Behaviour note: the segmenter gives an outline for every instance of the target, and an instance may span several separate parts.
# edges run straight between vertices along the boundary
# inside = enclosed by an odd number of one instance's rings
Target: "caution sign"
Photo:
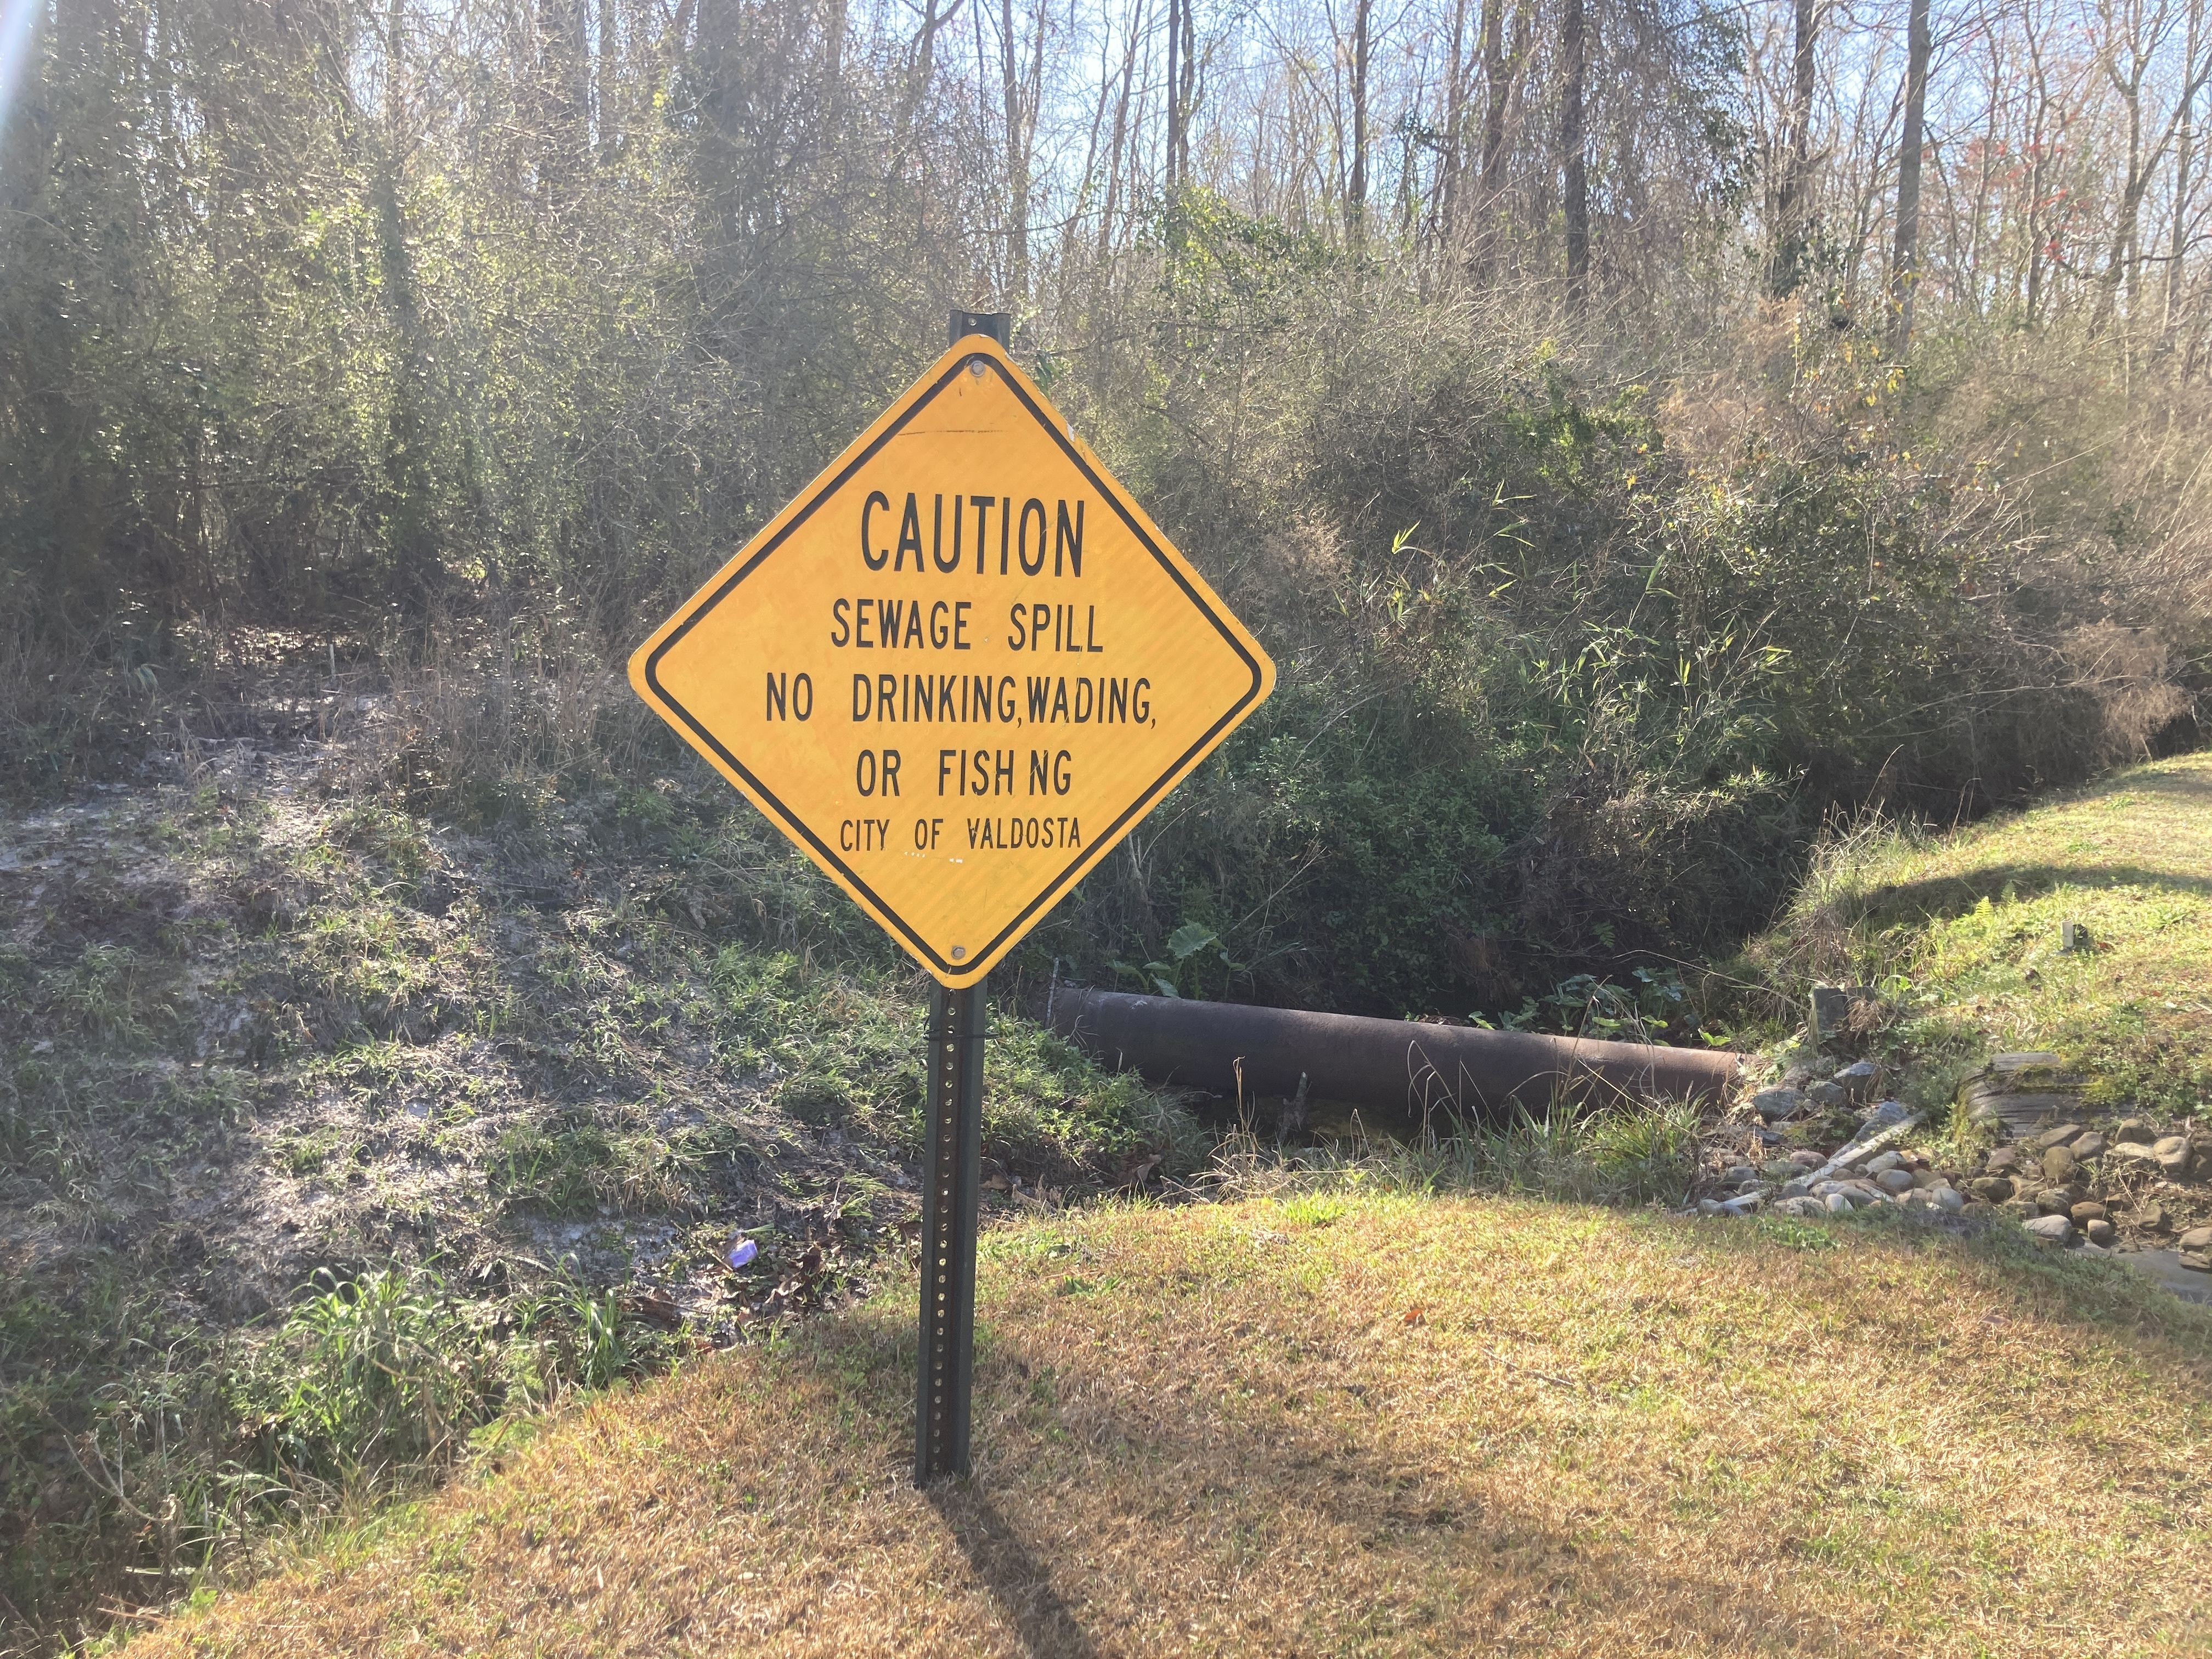
[[[1275,673],[1267,654],[993,338],[964,337],[639,648],[629,669],[635,689],[944,984],[974,983],[1269,694]]]

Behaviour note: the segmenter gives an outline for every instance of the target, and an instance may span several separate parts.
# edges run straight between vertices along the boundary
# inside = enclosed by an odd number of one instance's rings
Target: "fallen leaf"
[[[653,1289],[626,1295],[621,1299],[624,1311],[664,1328],[672,1330],[679,1328],[683,1322],[682,1311],[671,1294],[664,1290]]]
[[[1118,1185],[1124,1189],[1139,1189],[1147,1183],[1164,1162],[1163,1155],[1154,1152],[1133,1160],[1121,1171]]]

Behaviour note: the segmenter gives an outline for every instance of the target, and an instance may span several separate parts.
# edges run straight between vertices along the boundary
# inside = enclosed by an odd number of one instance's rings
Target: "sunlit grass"
[[[2212,1316],[2162,1301],[2107,1267],[1885,1228],[1723,1226],[1560,1205],[1328,1192],[1222,1205],[1094,1210],[990,1233],[982,1255],[974,1483],[923,1499],[910,1486],[912,1282],[851,1310],[580,1410],[492,1478],[459,1488],[343,1560],[321,1559],[133,1644],[134,1652],[820,1653],[1702,1651],[2045,1654],[2059,1628],[2071,1650],[2179,1654],[2212,1642],[2212,1541],[2201,1503],[2212,1466]]]
[[[2093,1101],[2136,1102],[2172,1115],[2204,1109],[2212,1100],[2212,753],[2140,765],[2031,811],[1942,837],[1917,836],[1889,828],[1867,830],[1833,843],[1785,924],[1751,952],[1785,987],[1816,975],[1883,983],[1928,1030],[1966,1033],[1978,1051],[2054,1048],[2087,1078]],[[2062,926],[2069,920],[2087,927],[2089,950],[2062,950]]]

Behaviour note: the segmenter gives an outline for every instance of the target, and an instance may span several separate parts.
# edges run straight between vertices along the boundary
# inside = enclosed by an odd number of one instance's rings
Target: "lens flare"
[[[4,134],[14,110],[16,95],[30,58],[45,9],[44,0],[0,0],[0,134]]]

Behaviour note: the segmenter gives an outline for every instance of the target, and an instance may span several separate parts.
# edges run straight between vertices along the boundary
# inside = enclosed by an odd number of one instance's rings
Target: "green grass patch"
[[[615,1315],[616,1290],[665,1323],[673,1304],[728,1340],[738,1307],[712,1294],[737,1224],[763,1241],[763,1266],[735,1288],[757,1298],[834,1227],[818,1294],[875,1280],[916,1200],[898,1169],[919,1151],[927,984],[758,820],[710,822],[670,791],[547,802],[496,845],[459,836],[391,799],[277,795],[236,782],[131,792],[42,818],[0,818],[0,902],[15,919],[0,951],[0,1231],[13,1252],[0,1282],[0,1652],[182,1594],[297,1522],[319,1528],[387,1491],[416,1489],[489,1425],[668,1350]],[[1109,1185],[1139,1148],[1196,1163],[1195,1132],[1172,1104],[1003,1011],[991,1046],[987,1150],[1009,1172],[1073,1193]]]
[[[1916,1054],[1920,1106],[1948,1103],[1960,1077],[1992,1052],[2051,1048],[2087,1079],[2093,1104],[2136,1103],[2166,1115],[2182,1115],[2212,1106],[2212,753],[2136,766],[2027,811],[1941,836],[1875,825],[1831,839],[1785,920],[1746,953],[1755,975],[1786,999],[1800,1001],[1814,979],[1882,985],[1905,1015],[1896,1037]],[[2087,948],[2063,950],[2062,927],[2070,921],[2087,928]]]

